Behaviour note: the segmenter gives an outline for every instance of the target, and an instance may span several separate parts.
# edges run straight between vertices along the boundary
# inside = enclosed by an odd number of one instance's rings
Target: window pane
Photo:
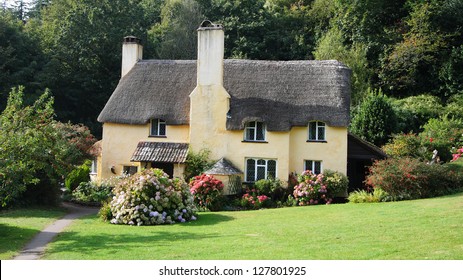
[[[321,172],[321,162],[319,161],[314,161],[314,171],[312,171],[316,174],[320,174]]]
[[[276,161],[274,160],[269,160],[267,163],[267,178],[276,178]]]
[[[245,140],[253,141],[254,140],[255,130],[254,128],[249,127],[246,129],[246,133]]]
[[[257,131],[256,140],[265,140],[265,128],[264,123],[260,122],[256,122],[256,129]]]
[[[156,135],[154,136],[158,135],[159,131],[158,130],[158,119],[154,119],[152,120],[151,121],[151,135]]]
[[[312,172],[313,168],[313,161],[309,160],[307,161],[305,161],[305,171],[307,170],[311,170]]]
[[[311,122],[310,124],[309,122],[309,140],[316,140],[316,124],[315,122]]]
[[[165,136],[166,134],[166,126],[165,122],[160,122],[159,125],[159,135],[161,136]]]
[[[257,176],[256,181],[263,179],[266,179],[266,170],[265,166],[257,166]]]
[[[257,160],[257,165],[264,166],[266,165],[266,161],[262,159],[258,159],[260,160]]]
[[[325,126],[323,125],[324,126],[319,126],[318,129],[318,139],[316,140],[325,140]]]
[[[246,170],[247,172],[246,177],[246,181],[251,182],[255,181],[255,160],[251,159],[248,159],[247,162],[247,166]]]

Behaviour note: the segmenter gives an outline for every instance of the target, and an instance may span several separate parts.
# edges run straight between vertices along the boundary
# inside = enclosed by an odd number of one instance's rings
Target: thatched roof
[[[293,126],[306,126],[310,120],[323,121],[332,126],[347,126],[349,122],[350,88],[350,69],[336,61],[263,61],[241,60],[224,60],[224,87],[231,96],[229,117],[227,121],[227,129],[234,130],[243,129],[246,121],[259,120],[266,122],[268,131],[287,131]],[[160,118],[172,125],[189,123],[189,95],[196,86],[196,61],[160,60],[146,60],[138,62],[128,74],[124,76],[99,116],[97,121],[131,124],[143,124],[154,118]]]

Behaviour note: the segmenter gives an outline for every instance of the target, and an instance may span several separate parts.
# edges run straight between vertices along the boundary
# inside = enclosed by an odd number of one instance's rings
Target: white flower
[[[194,216],[192,216],[191,219],[192,220],[194,221],[198,219]]]

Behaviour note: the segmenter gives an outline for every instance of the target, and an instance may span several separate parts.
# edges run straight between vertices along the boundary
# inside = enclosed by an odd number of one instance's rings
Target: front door
[[[151,162],[151,167],[153,168],[157,168],[161,169],[171,178],[173,178],[174,170],[174,165],[173,163],[157,162]]]

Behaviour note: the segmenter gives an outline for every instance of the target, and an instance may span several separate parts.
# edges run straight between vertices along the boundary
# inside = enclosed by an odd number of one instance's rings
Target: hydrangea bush
[[[322,173],[317,175],[308,170],[298,176],[298,180],[299,184],[294,187],[293,195],[297,202],[297,205],[301,206],[319,204],[324,203],[329,205],[332,201],[332,197],[329,195],[327,186],[324,181],[325,177]]]
[[[271,201],[271,199],[267,196],[262,194],[260,195],[255,192],[250,191],[252,192],[247,192],[242,196],[240,200],[240,204],[243,208],[248,209],[259,209],[268,206]]]
[[[220,209],[223,198],[223,191],[224,185],[220,180],[216,179],[211,175],[206,174],[202,174],[193,178],[190,183],[190,191],[193,196],[195,201],[201,209],[215,211]]]
[[[159,169],[148,169],[124,179],[113,189],[114,196],[109,205],[112,217],[110,220],[112,224],[145,225],[149,225],[172,224],[178,222],[186,222],[192,220],[196,220],[195,214],[196,208],[194,204],[194,200],[187,184],[182,179],[169,179],[167,174]]]

